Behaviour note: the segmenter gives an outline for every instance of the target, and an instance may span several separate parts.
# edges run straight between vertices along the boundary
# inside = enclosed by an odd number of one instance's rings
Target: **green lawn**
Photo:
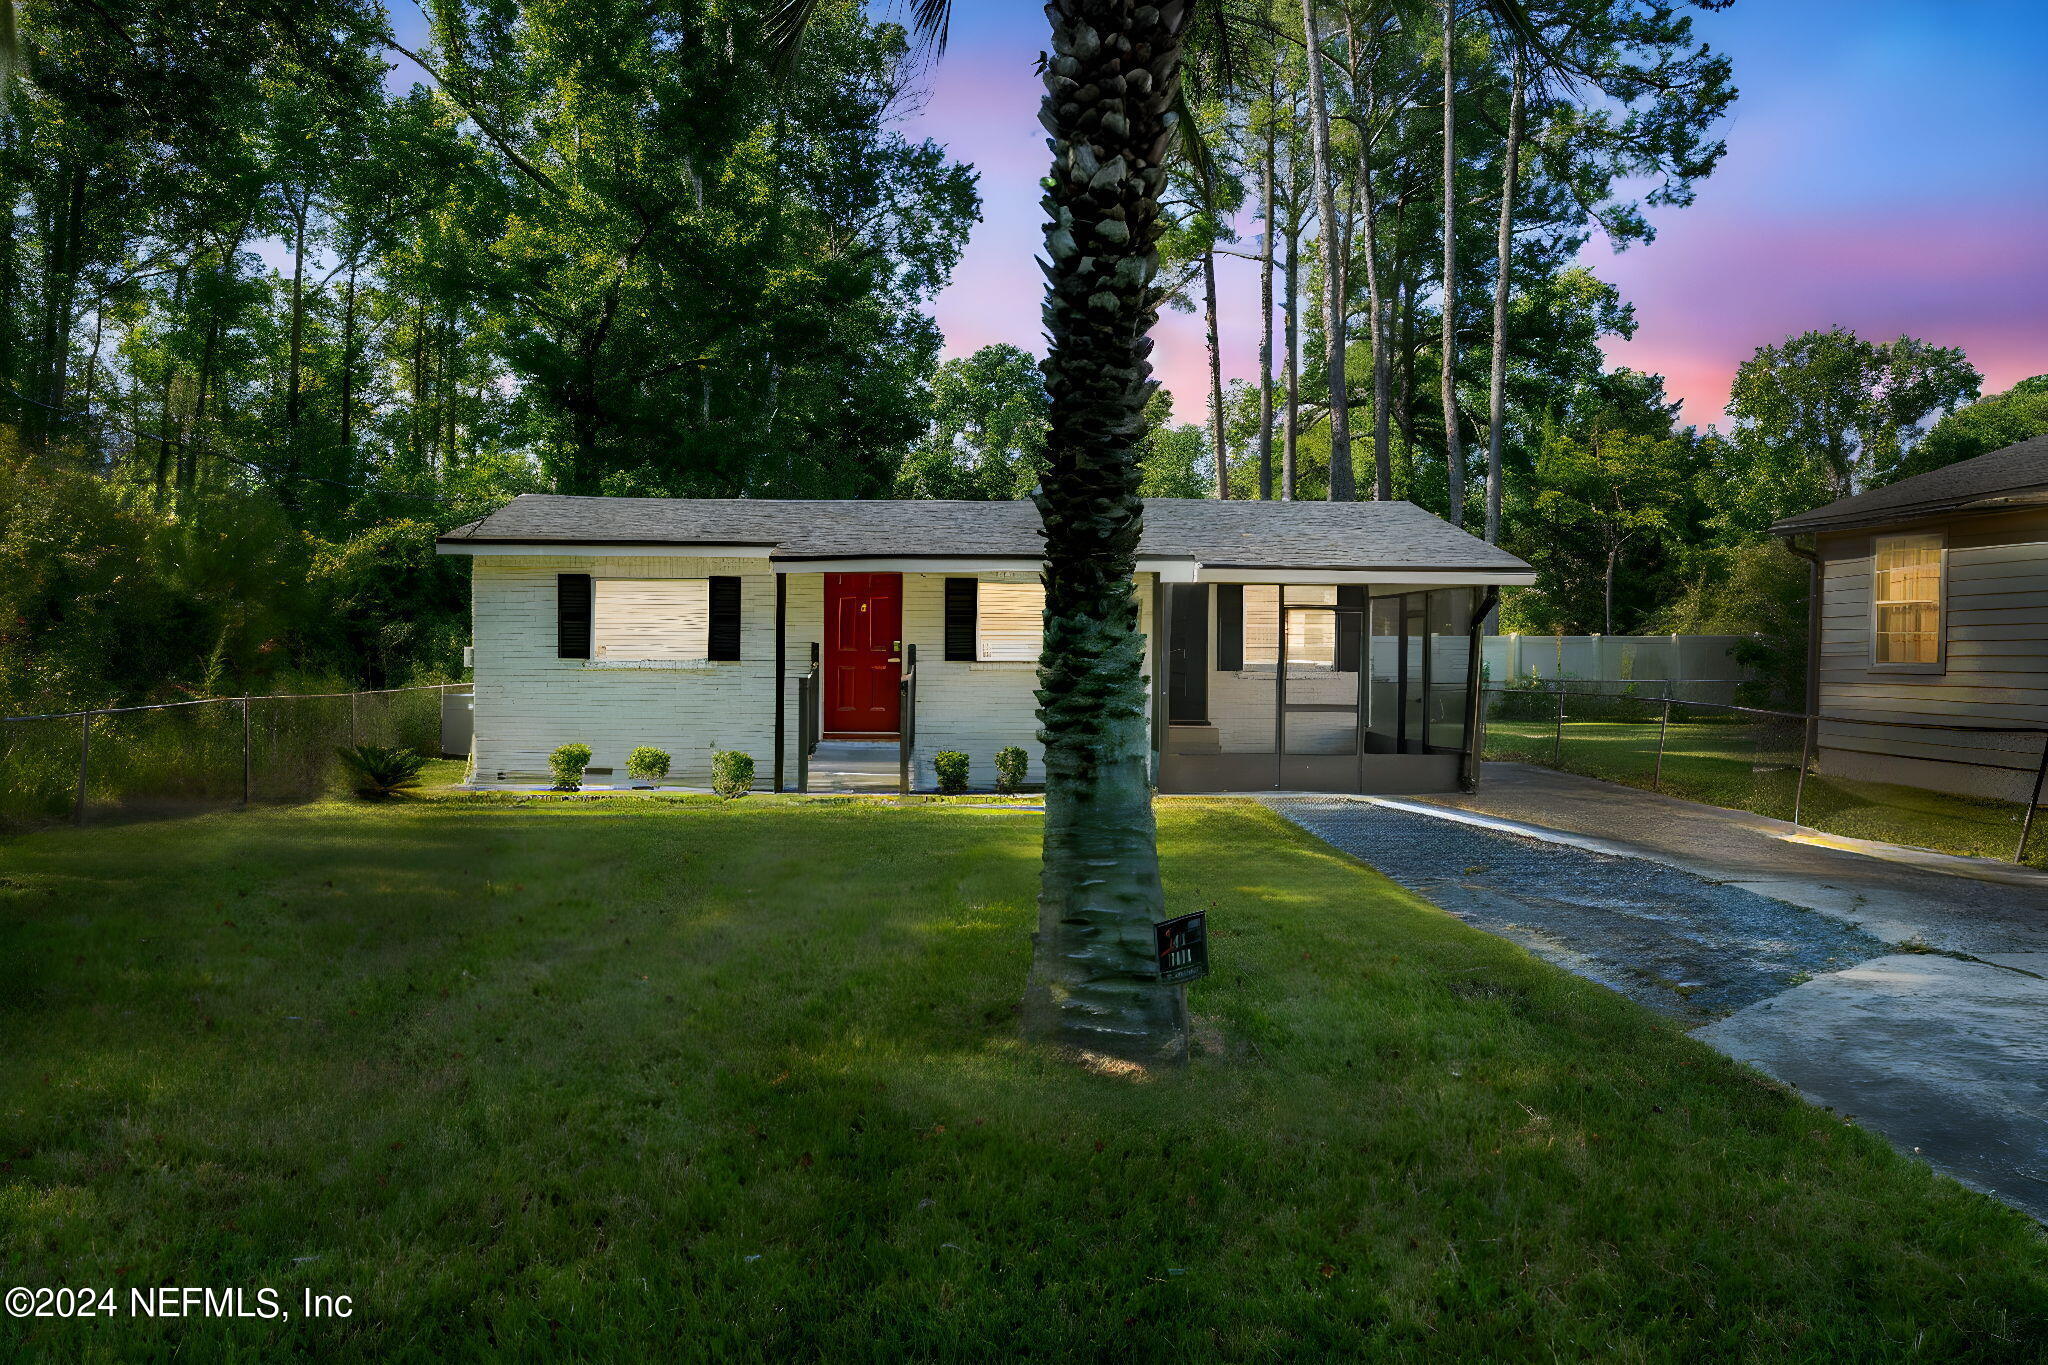
[[[1554,720],[1489,720],[1486,757],[1535,763],[1713,804],[1788,820],[1793,816],[1800,747],[1798,726],[1736,724],[1723,721],[1672,721],[1667,734],[1660,784],[1657,769],[1659,723],[1568,718],[1561,754],[1556,749]],[[1906,786],[1848,780],[1809,773],[1801,805],[1801,823],[1832,834],[1911,845],[1965,855],[2010,859],[2016,848],[2024,812],[2023,804],[1959,797]],[[2048,866],[2048,825],[2031,841],[2028,864]]]
[[[1208,1048],[1186,1071],[1138,1083],[1089,1074],[1018,1044],[1012,1019],[1029,952],[1038,816],[971,805],[614,799],[548,803],[438,798],[381,807],[326,803],[80,832],[58,829],[1,845],[0,1264],[7,1284],[117,1287],[198,1284],[351,1295],[347,1321],[0,1321],[0,1355],[269,1359],[304,1351],[358,1358],[741,1359],[2034,1360],[2048,1349],[2048,1242],[2038,1227],[1713,1054],[1640,1008],[1461,924],[1245,802],[1163,802],[1164,867],[1173,908],[1212,907],[1215,975],[1191,992]]]

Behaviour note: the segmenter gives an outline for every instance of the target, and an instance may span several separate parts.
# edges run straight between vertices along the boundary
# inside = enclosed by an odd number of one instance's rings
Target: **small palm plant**
[[[349,773],[354,793],[367,800],[383,800],[420,785],[419,774],[427,761],[425,756],[409,748],[360,745],[340,748],[336,752]]]

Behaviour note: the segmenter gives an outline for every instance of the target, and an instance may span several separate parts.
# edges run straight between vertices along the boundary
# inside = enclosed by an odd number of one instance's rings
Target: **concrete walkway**
[[[1775,1076],[1952,1175],[2048,1222],[2048,878],[1936,858],[1913,866],[1787,839],[1788,824],[1523,765],[1488,765],[1481,793],[1470,797],[1394,799],[1311,797],[1270,799],[1286,817],[1471,922],[1689,1024],[1702,1040]]]

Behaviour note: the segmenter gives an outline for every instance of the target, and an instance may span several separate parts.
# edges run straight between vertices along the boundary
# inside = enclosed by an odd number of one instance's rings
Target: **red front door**
[[[828,737],[896,735],[900,722],[901,634],[901,575],[893,574],[834,573],[825,575],[824,730]]]

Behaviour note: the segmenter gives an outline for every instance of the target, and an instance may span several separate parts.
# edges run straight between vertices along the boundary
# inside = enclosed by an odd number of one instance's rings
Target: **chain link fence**
[[[2034,827],[2048,764],[2048,729],[1852,720],[1564,684],[1528,684],[1485,688],[1484,758],[1525,762],[1783,820],[1817,832],[2039,865],[2048,864],[2048,839],[2037,838]],[[1902,748],[1932,732],[1975,742],[1973,752],[2000,760],[1945,759],[1954,780],[1910,784],[1870,779],[1869,767],[1828,746],[1828,733],[1848,725],[1876,732],[1914,731],[1896,741]]]
[[[443,694],[469,687],[459,683],[348,693],[230,698],[0,719],[0,825],[19,826],[67,819],[82,825],[97,819],[185,814],[233,805],[308,799],[344,790],[337,748],[358,745],[403,747],[438,756]]]

